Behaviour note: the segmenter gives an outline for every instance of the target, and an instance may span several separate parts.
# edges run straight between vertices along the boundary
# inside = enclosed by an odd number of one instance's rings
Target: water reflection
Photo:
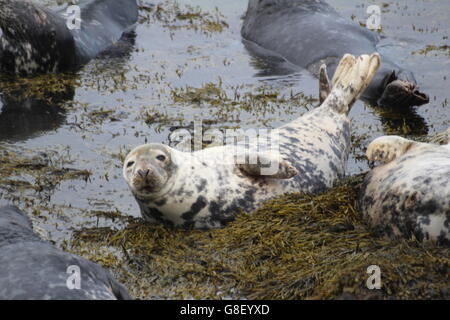
[[[424,118],[417,113],[416,108],[412,107],[404,108],[406,107],[398,108],[387,108],[372,106],[374,113],[379,119],[383,127],[384,133],[388,135],[413,136],[420,136],[427,135],[429,131],[429,127]]]
[[[12,142],[29,139],[48,131],[54,130],[61,126],[65,120],[65,111],[61,106],[67,101],[72,100],[76,89],[72,86],[67,86],[65,90],[54,92],[51,90],[40,92],[39,97],[35,96],[27,96],[25,91],[15,90],[12,92],[6,92],[0,93],[0,141],[4,140]],[[2,91],[3,82],[0,86],[0,91]]]

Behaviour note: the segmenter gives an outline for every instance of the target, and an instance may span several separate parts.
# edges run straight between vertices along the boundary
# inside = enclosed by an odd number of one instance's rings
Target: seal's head
[[[144,199],[152,198],[164,192],[165,189],[169,187],[169,179],[174,176],[177,166],[174,162],[173,155],[173,151],[170,147],[160,144],[145,144],[133,149],[127,156],[124,162],[123,169],[123,175],[133,193],[137,198]]]
[[[429,99],[428,95],[420,91],[412,73],[408,71],[404,70],[397,72],[394,70],[385,77],[383,86],[384,90],[377,102],[378,106],[391,106],[398,107],[419,106],[428,103]]]

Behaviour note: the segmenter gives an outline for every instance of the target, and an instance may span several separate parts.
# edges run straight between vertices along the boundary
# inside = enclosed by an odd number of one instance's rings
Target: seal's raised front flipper
[[[238,155],[238,160],[236,162],[236,166],[245,174],[249,176],[256,177],[262,177],[274,179],[289,179],[293,177],[299,173],[288,161],[282,159],[280,155],[278,154],[252,153],[254,154],[249,154],[249,159],[246,159],[246,157],[239,157]]]
[[[329,95],[322,105],[331,108],[340,113],[348,113],[351,107],[365,89],[370,83],[377,71],[380,65],[380,56],[377,52],[370,56],[366,55],[362,55],[356,58],[353,55],[347,54],[342,58],[334,74],[332,82],[333,87]]]
[[[80,65],[94,58],[100,53],[112,45],[122,37],[125,33],[130,32],[136,23],[138,18],[138,8],[136,0],[90,0],[79,4],[81,11],[81,19],[80,28],[71,30],[74,38],[79,61]]]
[[[376,139],[370,143],[367,149],[366,154],[369,161],[377,161],[383,163],[388,163],[403,155],[415,145],[420,143],[397,136],[383,136]]]

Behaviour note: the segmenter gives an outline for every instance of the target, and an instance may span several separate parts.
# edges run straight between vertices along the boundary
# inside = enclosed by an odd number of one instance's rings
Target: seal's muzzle
[[[429,96],[419,90],[419,87],[415,83],[415,81],[410,81],[406,79],[400,79],[393,73],[390,78],[386,83],[385,88],[381,97],[377,102],[378,105],[384,107],[384,106],[393,107],[400,107],[419,106],[425,104],[429,102]]]

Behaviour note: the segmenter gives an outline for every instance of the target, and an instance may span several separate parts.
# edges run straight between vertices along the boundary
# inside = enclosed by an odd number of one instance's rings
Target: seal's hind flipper
[[[362,55],[356,58],[353,55],[347,54],[342,58],[334,74],[332,82],[332,90],[325,102],[329,104],[329,106],[340,113],[348,113],[351,107],[358,98],[370,83],[380,65],[380,56],[377,52],[370,56],[366,55]]]
[[[411,149],[411,147],[420,143],[397,136],[383,136],[376,139],[370,143],[366,151],[366,155],[369,161],[377,161],[385,164],[390,162],[401,156]]]
[[[253,154],[253,158],[256,161],[248,161],[244,157],[245,161],[236,161],[236,165],[244,174],[252,177],[256,177],[276,179],[289,179],[293,177],[299,173],[287,160],[282,160],[280,156],[259,153],[257,154]],[[252,155],[249,155],[251,159]]]
[[[319,94],[320,104],[322,104],[331,92],[331,86],[330,81],[327,74],[327,69],[325,64],[322,64],[320,68],[319,75]]]

